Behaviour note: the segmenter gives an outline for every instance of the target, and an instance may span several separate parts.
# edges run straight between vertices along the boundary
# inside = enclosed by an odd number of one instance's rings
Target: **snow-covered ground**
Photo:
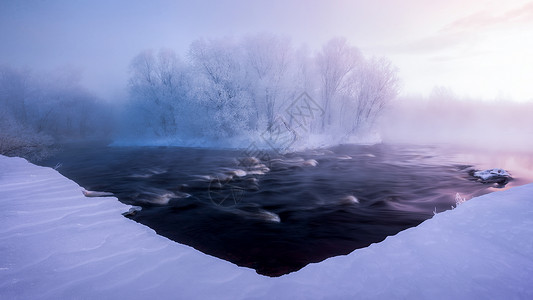
[[[52,169],[35,166],[22,159],[0,156],[0,299],[292,299],[527,299],[533,299],[533,185],[526,185],[472,199],[454,210],[441,213],[415,228],[408,229],[379,243],[344,256],[334,257],[317,264],[312,264],[297,272],[277,278],[258,276],[253,270],[239,267],[156,235],[154,231],[122,216],[130,208],[113,198],[88,198],[83,196],[81,188]]]

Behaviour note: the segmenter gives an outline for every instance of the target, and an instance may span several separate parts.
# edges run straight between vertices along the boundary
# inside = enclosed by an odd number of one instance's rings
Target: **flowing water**
[[[88,190],[111,192],[122,202],[143,208],[126,216],[152,228],[159,234],[180,243],[189,245],[203,252],[255,270],[261,275],[278,276],[298,270],[310,263],[319,262],[331,256],[342,255],[380,241],[407,228],[415,226],[439,212],[450,209],[456,205],[456,194],[468,199],[505,187],[497,184],[483,184],[471,176],[472,170],[482,167],[506,167],[505,162],[490,166],[495,155],[481,156],[428,147],[382,145],[366,146],[344,145],[331,148],[278,155],[272,153],[259,159],[244,155],[242,151],[169,147],[124,147],[68,148],[40,164],[53,167]],[[518,185],[531,181],[530,173],[523,172],[506,186]],[[533,160],[527,155],[526,170],[533,170]],[[474,166],[466,163],[469,158]]]

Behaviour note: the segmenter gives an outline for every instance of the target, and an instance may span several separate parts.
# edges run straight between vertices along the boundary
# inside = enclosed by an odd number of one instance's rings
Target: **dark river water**
[[[279,155],[272,153],[259,159],[250,157],[239,150],[224,150],[166,147],[68,147],[40,164],[53,167],[88,190],[111,192],[122,202],[143,208],[127,217],[152,228],[159,234],[180,243],[189,245],[203,252],[255,270],[261,275],[278,276],[299,270],[307,264],[321,261],[329,257],[346,254],[382,240],[407,228],[415,226],[439,212],[450,209],[454,206],[457,193],[467,199],[503,188],[494,184],[483,184],[471,176],[471,170],[496,167],[524,166],[524,162],[502,161],[500,156],[488,154],[483,157],[473,152],[462,153],[431,147],[380,145],[370,146],[343,145],[331,148]],[[506,186],[527,183],[530,173],[519,171],[522,177],[513,175],[515,179]],[[533,162],[529,156],[526,163],[533,170]]]

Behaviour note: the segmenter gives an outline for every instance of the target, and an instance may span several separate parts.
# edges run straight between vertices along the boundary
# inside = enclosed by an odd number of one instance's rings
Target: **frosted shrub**
[[[455,198],[456,206],[454,207],[456,207],[461,204],[465,202],[466,202],[466,198],[463,197],[459,194],[461,193],[456,193]]]
[[[44,135],[39,135],[30,129],[24,127],[9,114],[5,112],[0,112],[0,155],[23,157],[32,160],[39,160],[44,158],[50,154],[51,148],[53,141],[51,137]]]

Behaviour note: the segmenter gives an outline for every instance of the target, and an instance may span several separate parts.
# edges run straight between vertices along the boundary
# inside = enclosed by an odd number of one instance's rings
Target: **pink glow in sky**
[[[191,41],[201,37],[217,37],[241,35],[266,31],[291,37],[296,45],[305,43],[313,50],[332,37],[343,36],[367,55],[383,55],[388,57],[398,66],[403,84],[402,94],[428,94],[436,86],[447,86],[460,95],[488,99],[503,98],[523,101],[533,99],[533,26],[533,1],[514,0],[506,1],[484,0],[465,1],[389,0],[365,1],[272,0],[249,1],[245,0],[197,1],[23,1],[7,0],[0,3],[0,64],[49,69],[66,66],[81,69],[87,86],[105,97],[119,95],[126,85],[128,64],[132,57],[144,49],[166,47],[184,53]]]

